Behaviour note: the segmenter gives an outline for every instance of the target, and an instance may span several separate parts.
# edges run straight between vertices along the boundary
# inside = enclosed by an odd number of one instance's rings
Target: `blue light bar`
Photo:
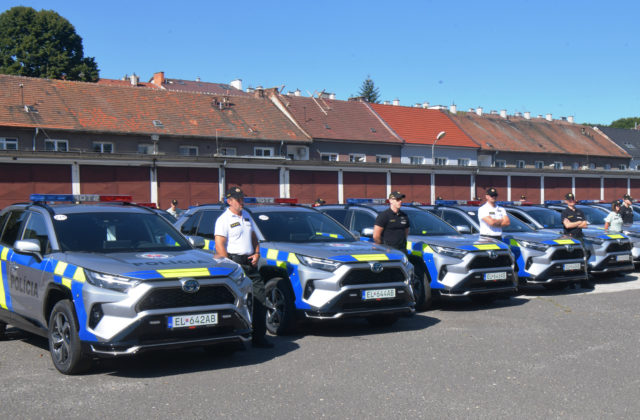
[[[363,198],[347,198],[346,203],[349,204],[385,204],[387,200],[383,199]]]
[[[499,205],[514,205],[514,201],[496,201],[496,204]]]
[[[30,194],[30,201],[35,202],[132,202],[132,196],[122,195],[108,195],[86,194]]]
[[[600,200],[579,200],[578,203],[581,204],[599,204],[603,202]]]
[[[436,200],[435,203],[437,205],[447,205],[451,206],[460,205],[465,205],[469,203],[467,200]]]
[[[563,204],[562,200],[546,200],[545,199],[544,204]]]

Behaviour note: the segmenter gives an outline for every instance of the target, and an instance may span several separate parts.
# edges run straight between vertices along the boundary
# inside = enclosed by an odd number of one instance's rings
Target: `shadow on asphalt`
[[[513,307],[522,305],[528,302],[530,299],[524,299],[514,295],[513,297],[497,299],[491,302],[477,302],[465,297],[445,298],[441,298],[433,304],[432,309],[447,311],[470,312],[478,310],[485,310],[495,308]]]

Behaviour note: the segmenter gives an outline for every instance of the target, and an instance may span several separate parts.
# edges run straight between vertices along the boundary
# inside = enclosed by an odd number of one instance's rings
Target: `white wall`
[[[439,146],[436,144],[434,151],[434,158],[447,158],[447,166],[458,166],[458,159],[469,159],[469,166],[477,166],[477,150],[469,148],[458,148],[443,146]],[[414,156],[420,156],[424,157],[424,164],[428,165],[432,164],[431,156],[432,150],[432,146],[428,145],[404,145],[401,151],[401,163],[406,164],[410,164],[410,158]]]

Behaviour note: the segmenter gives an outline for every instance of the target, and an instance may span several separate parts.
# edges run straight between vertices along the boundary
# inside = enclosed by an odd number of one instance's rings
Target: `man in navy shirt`
[[[402,201],[406,196],[398,191],[394,191],[389,196],[389,208],[384,211],[379,213],[375,221],[374,226],[373,239],[376,244],[383,244],[397,249],[407,253],[407,237],[409,233],[409,229],[410,225],[408,215],[401,210]]]
[[[565,196],[565,201],[567,206],[561,213],[562,222],[564,227],[564,233],[578,240],[582,243],[583,239],[583,234],[582,229],[587,227],[588,223],[584,214],[581,210],[575,207],[576,203],[575,197],[573,193],[567,193]],[[592,289],[594,288],[594,284],[589,280],[585,280],[580,283],[583,288]]]

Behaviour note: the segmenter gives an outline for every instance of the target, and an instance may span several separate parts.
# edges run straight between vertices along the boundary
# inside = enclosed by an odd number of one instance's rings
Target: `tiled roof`
[[[138,82],[135,86],[131,84],[130,80],[110,79],[104,79],[102,78],[98,80],[97,84],[103,85],[116,86],[143,87],[158,89],[154,84],[146,82]]]
[[[345,101],[297,96],[279,95],[278,98],[301,127],[315,139],[321,139],[394,143],[402,143],[402,140],[392,133],[366,103],[357,101]]]
[[[619,146],[623,148],[628,153],[635,158],[640,158],[640,131],[638,130],[624,129],[608,127],[597,127],[601,131]]]
[[[228,84],[185,80],[177,79],[164,79],[161,88],[170,91],[176,91],[198,93],[206,93],[218,95],[239,96],[251,96],[249,93],[239,90]]]
[[[496,115],[489,115],[479,116],[471,112],[465,113],[449,114],[452,120],[484,150],[538,153],[551,153],[577,155],[595,155],[613,157],[630,157],[627,153],[599,132],[590,127],[558,120],[550,121],[541,118],[527,119],[520,117],[510,116],[506,119]]]
[[[273,105],[268,98],[242,97],[229,97],[228,106],[221,104],[223,97],[219,96],[139,88],[135,89],[89,83],[0,75],[0,126],[38,127],[54,129],[119,133],[150,134],[154,133],[175,136],[195,136],[284,141],[310,141],[307,137]],[[153,120],[161,121],[163,128],[155,126]],[[25,105],[30,105],[30,112],[25,112]]]
[[[439,132],[445,131],[446,135],[438,141],[437,145],[444,146],[454,146],[478,148],[480,147],[450,119],[447,114],[435,109],[427,109],[411,107],[375,104],[370,105],[392,129],[409,144],[415,144],[432,145]]]

